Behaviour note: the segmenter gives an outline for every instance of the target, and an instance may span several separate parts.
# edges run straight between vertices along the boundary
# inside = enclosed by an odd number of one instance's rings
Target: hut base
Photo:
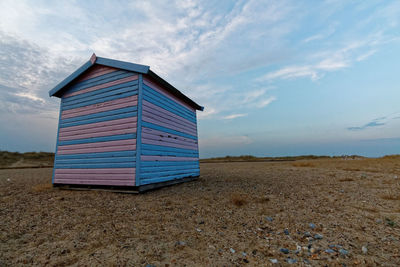
[[[144,185],[138,186],[119,186],[97,185],[73,184],[53,184],[53,187],[58,188],[62,190],[68,190],[89,191],[87,190],[103,191],[119,193],[124,193],[137,194],[156,189],[177,184],[196,180],[200,177],[198,176],[194,177],[188,177],[162,182]]]

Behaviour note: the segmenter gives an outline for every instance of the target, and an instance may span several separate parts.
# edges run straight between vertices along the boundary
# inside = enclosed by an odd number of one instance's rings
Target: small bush
[[[247,198],[246,196],[239,194],[233,194],[231,197],[231,201],[235,206],[239,207],[244,205],[248,203]]]
[[[291,164],[293,165],[291,166],[296,167],[315,167],[315,164],[311,162],[295,162]]]

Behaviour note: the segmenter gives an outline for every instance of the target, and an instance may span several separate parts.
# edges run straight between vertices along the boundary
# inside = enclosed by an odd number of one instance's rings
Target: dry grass
[[[293,167],[316,167],[315,163],[311,162],[295,162],[291,164]]]
[[[384,194],[380,196],[382,199],[387,200],[400,200],[400,193],[396,192],[398,193],[391,192],[390,193]]]
[[[242,194],[234,193],[233,195],[232,193],[231,200],[231,204],[232,202],[235,206],[240,207],[248,203],[248,198],[247,196]]]
[[[32,190],[35,192],[40,192],[52,190],[53,187],[51,183],[47,183],[45,184],[39,184],[32,187]]]

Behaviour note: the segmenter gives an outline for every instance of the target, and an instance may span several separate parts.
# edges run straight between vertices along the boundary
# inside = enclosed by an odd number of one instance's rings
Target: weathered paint
[[[94,56],[87,63],[48,93],[61,98],[60,114],[57,141],[53,183],[60,184],[72,184],[126,186],[138,186],[184,178],[200,176],[196,110],[203,110],[203,108],[188,98],[153,72],[147,66],[101,58]]]
[[[67,87],[61,98],[62,107],[60,111],[59,130],[57,142],[57,150],[55,159],[54,184],[75,184],[129,186],[135,186],[136,164],[137,103],[138,74],[113,68],[95,65]]]
[[[197,134],[197,128],[196,113],[195,109],[191,107],[144,75],[142,115],[141,146],[141,152],[140,156],[141,164],[141,168],[139,172],[140,184],[148,184],[161,182],[193,176],[199,176],[199,160]],[[165,165],[166,162],[173,163],[169,165]]]

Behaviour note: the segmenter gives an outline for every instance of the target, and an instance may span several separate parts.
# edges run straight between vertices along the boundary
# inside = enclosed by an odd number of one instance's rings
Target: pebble
[[[284,229],[284,231],[285,235],[289,235],[290,234],[288,229]]]
[[[277,259],[270,259],[271,263],[275,264],[279,262],[278,261]]]
[[[311,237],[311,233],[309,232],[304,232],[304,237]]]
[[[247,253],[246,252],[242,252],[242,254],[245,258],[247,255]]]
[[[326,249],[325,252],[328,253],[334,253],[336,252],[332,249]]]
[[[349,252],[347,250],[343,249],[339,249],[339,253],[342,255],[348,255]]]
[[[319,234],[315,234],[314,237],[314,239],[323,239],[323,236]]]
[[[315,229],[316,227],[317,226],[313,223],[309,223],[309,227],[312,229]]]
[[[268,216],[266,216],[265,219],[270,222],[274,221],[273,220],[273,218]]]
[[[8,181],[10,181],[9,177],[7,180]]]
[[[362,250],[363,254],[367,254],[368,250],[366,246],[362,246]]]
[[[187,245],[186,244],[186,242],[182,241],[178,241],[177,240],[176,245],[183,246]]]
[[[310,248],[310,252],[313,253],[317,252],[316,251],[316,249],[314,248]]]
[[[287,261],[286,259],[287,263],[292,264],[296,263],[298,261],[296,259],[288,258],[287,257]]]
[[[235,253],[235,250],[232,248],[230,248],[230,252],[233,253]]]
[[[289,253],[289,249],[285,248],[281,248],[280,251],[285,254],[288,254]]]
[[[397,179],[399,177],[396,175],[394,175],[394,179]]]
[[[375,219],[376,223],[378,223],[379,224],[383,222],[381,219],[376,219],[376,221]]]
[[[197,233],[198,232],[202,232],[202,230],[198,228],[196,228]]]

